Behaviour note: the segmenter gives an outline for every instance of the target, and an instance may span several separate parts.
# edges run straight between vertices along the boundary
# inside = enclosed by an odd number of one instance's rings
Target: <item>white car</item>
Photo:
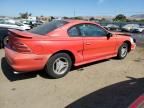
[[[30,25],[25,24],[18,22],[14,23],[18,26],[19,26],[23,29],[21,30],[30,30],[31,29]]]
[[[140,27],[138,24],[128,24],[122,27],[122,31],[124,31],[131,32],[132,30]]]
[[[17,22],[13,21],[15,20],[4,19],[0,19],[0,27],[3,27],[11,29],[25,30],[29,30],[32,28],[28,25]]]
[[[140,27],[133,29],[134,32],[144,33],[144,26],[140,26]]]
[[[27,30],[31,29],[30,26],[16,22],[17,21],[6,19],[0,19],[0,48],[4,48],[5,44],[7,44],[8,38],[8,29],[12,29],[23,30]]]
[[[108,24],[108,25],[103,28],[106,28],[108,30],[119,30],[119,26],[112,24]]]

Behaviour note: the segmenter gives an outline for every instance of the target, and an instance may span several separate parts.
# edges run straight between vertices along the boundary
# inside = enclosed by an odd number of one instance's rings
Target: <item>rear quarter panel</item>
[[[46,37],[37,38],[39,39],[34,39],[31,41],[29,40],[28,42],[27,39],[24,43],[29,46],[32,50],[33,53],[41,55],[47,55],[51,56],[56,53],[60,51],[68,51],[72,53],[75,57],[75,59],[76,61],[74,62],[78,63],[83,61],[83,41],[81,37],[77,37],[73,38],[69,37],[63,37],[55,38],[57,37],[52,37],[44,36]]]

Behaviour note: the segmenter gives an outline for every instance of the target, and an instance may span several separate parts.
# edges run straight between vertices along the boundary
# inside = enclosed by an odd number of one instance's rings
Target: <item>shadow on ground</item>
[[[117,83],[101,89],[83,97],[79,99],[67,106],[65,107],[68,108],[128,108],[128,106],[132,104],[138,97],[144,93],[144,78],[140,78],[138,79],[129,77],[127,77],[131,79],[129,80]]]
[[[140,95],[144,93],[144,78],[138,78],[126,77],[130,79],[129,80],[117,83],[114,84],[101,89],[94,92],[79,99],[65,107],[66,108],[128,108],[128,106],[134,102]],[[22,80],[27,79],[34,78],[38,75],[44,78],[46,78],[50,79],[47,75],[42,72],[38,72],[21,74],[13,74],[13,70],[11,68],[7,63],[5,58],[2,58],[1,60],[1,64],[2,70],[4,74],[7,78],[8,80],[13,81]],[[107,61],[108,60],[104,60],[104,61],[97,62],[86,65],[73,69],[74,70],[80,70],[84,67]]]
[[[29,79],[37,77],[37,75],[41,76],[42,78],[49,79],[53,79],[47,75],[44,70],[40,71],[27,73],[15,74],[14,73],[13,69],[11,68],[7,62],[6,58],[4,56],[1,60],[1,67],[4,74],[9,81],[13,81],[22,80]],[[85,67],[96,64],[108,61],[109,60],[101,60],[103,61],[99,61],[97,62],[91,63],[77,67],[73,67],[71,71],[72,72],[75,70],[79,71],[83,71],[84,70],[84,66]]]

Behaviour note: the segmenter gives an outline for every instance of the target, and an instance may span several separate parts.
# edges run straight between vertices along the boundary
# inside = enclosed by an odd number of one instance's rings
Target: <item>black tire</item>
[[[117,58],[119,59],[123,59],[127,56],[128,52],[128,44],[127,43],[123,43],[118,50]],[[123,50],[124,47],[126,51],[125,53],[121,50]]]
[[[3,40],[0,34],[0,49],[4,48],[3,47]]]
[[[2,42],[3,45],[3,49],[6,44],[7,46],[8,41],[8,36],[5,36],[3,39],[3,44]]]
[[[3,43],[1,39],[0,41],[0,49],[4,48],[3,47]]]
[[[57,79],[65,76],[70,70],[72,66],[72,61],[69,55],[65,53],[59,53],[57,54],[56,54],[49,59],[47,63],[45,68],[47,75],[48,75],[52,78]],[[62,72],[64,73],[59,74],[54,71],[54,67],[57,67],[56,62],[58,59],[62,59],[66,61],[68,65],[66,69],[64,69],[66,70]],[[63,69],[62,67],[61,71]],[[59,65],[58,67],[60,67]]]

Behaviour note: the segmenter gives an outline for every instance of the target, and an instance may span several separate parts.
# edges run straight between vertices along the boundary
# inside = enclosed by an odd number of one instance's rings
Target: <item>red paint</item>
[[[132,104],[129,108],[144,108],[144,96],[143,95],[141,96],[133,103]]]
[[[99,27],[101,25],[92,22],[75,20],[69,20],[69,23],[49,33],[44,36],[39,35],[30,33],[29,32],[25,32],[14,30],[10,30],[9,43],[7,47],[5,47],[5,55],[9,64],[14,70],[19,71],[26,72],[39,70],[43,69],[46,64],[51,56],[56,53],[60,51],[67,51],[71,52],[74,56],[75,57],[75,61],[74,65],[76,66],[91,62],[109,58],[114,57],[117,55],[118,49],[123,43],[123,42],[128,41],[130,42],[130,37],[123,35],[119,35],[119,33],[113,33],[113,36],[108,39],[107,37],[71,37],[67,34],[67,30],[71,27],[75,25],[84,23],[95,24]],[[131,42],[131,50],[135,48],[135,44]]]

